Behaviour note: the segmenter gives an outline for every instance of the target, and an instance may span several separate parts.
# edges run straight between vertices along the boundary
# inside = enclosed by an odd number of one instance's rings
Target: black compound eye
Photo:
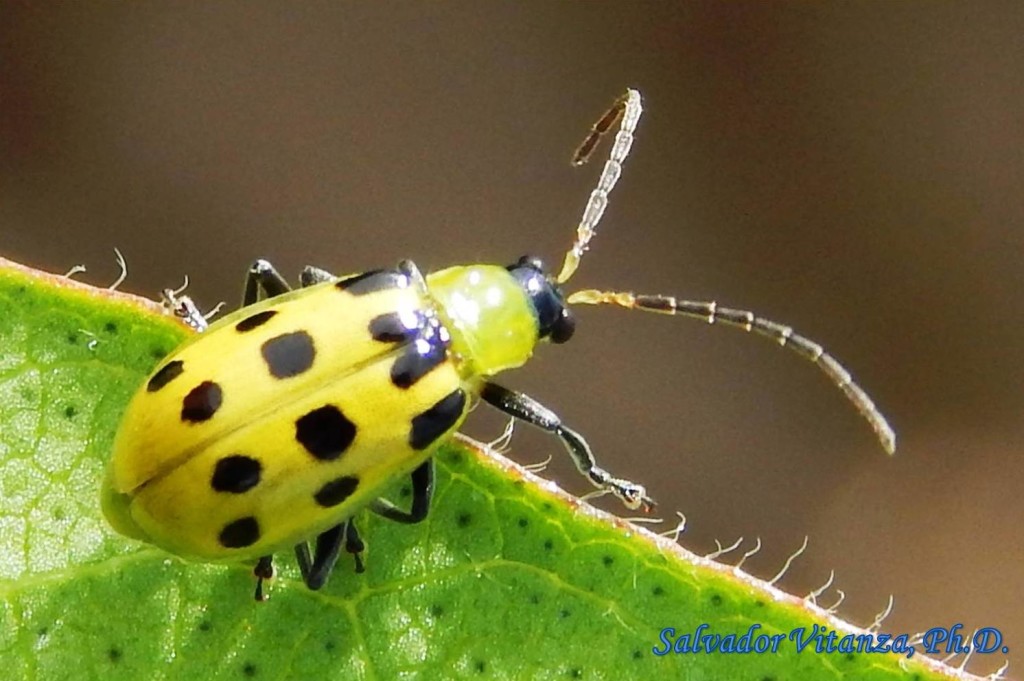
[[[508,267],[509,270],[526,267],[534,270],[538,272],[543,272],[543,263],[537,256],[523,255],[515,264]]]
[[[563,308],[562,313],[559,318],[555,321],[551,328],[550,337],[551,343],[560,344],[566,342],[573,336],[576,325],[575,318],[568,309]]]

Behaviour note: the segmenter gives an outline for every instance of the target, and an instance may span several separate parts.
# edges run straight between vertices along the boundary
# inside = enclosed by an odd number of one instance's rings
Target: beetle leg
[[[359,535],[353,519],[349,519],[345,524],[346,528],[345,535],[345,550],[353,555],[356,573],[362,573],[366,570],[362,562],[361,553],[365,550],[365,546]]]
[[[257,580],[254,597],[256,601],[261,602],[265,599],[263,591],[263,580],[272,578],[274,573],[272,562],[272,556],[263,556],[258,560],[257,564],[254,568],[253,573]]]
[[[325,282],[337,279],[336,276],[325,270],[314,266],[305,266],[300,274],[300,286],[304,288]]]
[[[403,511],[390,502],[382,498],[374,500],[369,506],[370,510],[386,518],[400,523],[411,524],[420,522],[427,516],[432,499],[434,475],[434,464],[432,459],[428,459],[411,473],[412,492],[413,496],[410,512]]]
[[[242,303],[243,307],[259,302],[261,289],[265,297],[273,297],[288,292],[291,288],[285,279],[281,276],[270,262],[260,258],[252,264],[247,272]]]
[[[616,478],[598,465],[588,443],[581,435],[564,425],[556,414],[529,396],[510,390],[491,382],[484,382],[481,394],[482,399],[507,414],[558,436],[570,455],[579,471],[600,489],[609,491],[619,498],[627,508],[634,509],[642,507],[649,511],[654,505],[643,486],[626,480]]]
[[[353,554],[357,573],[363,572],[364,568],[360,554],[365,548],[352,519],[335,526],[320,534],[316,539],[314,552],[311,558],[307,542],[303,542],[295,546],[296,557],[303,580],[307,587],[312,590],[317,590],[323,587],[336,564],[343,544],[346,551]]]

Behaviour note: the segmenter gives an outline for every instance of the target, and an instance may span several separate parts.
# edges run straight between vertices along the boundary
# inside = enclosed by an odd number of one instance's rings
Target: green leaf
[[[590,508],[481,446],[455,442],[440,451],[435,505],[428,520],[416,526],[397,525],[368,514],[360,520],[368,545],[365,574],[354,574],[347,555],[324,590],[312,593],[302,585],[291,557],[281,555],[267,602],[254,603],[251,565],[205,565],[186,562],[113,533],[99,511],[99,489],[121,410],[153,365],[189,333],[151,301],[92,288],[0,260],[0,633],[0,668],[8,679],[397,679],[402,678],[577,679],[934,679],[951,677],[920,652],[908,661],[897,655],[799,652],[787,637],[773,654],[690,653],[654,655],[662,628],[673,627],[678,636],[707,623],[707,633],[770,635],[823,626],[844,636],[852,627],[731,567],[689,554],[672,541]],[[400,482],[391,496],[401,502],[410,489]]]

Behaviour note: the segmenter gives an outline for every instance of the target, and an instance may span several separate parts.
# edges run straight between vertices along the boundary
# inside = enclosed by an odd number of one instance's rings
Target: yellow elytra
[[[484,265],[458,266],[423,276],[410,260],[395,267],[341,278],[308,266],[299,278],[303,288],[293,291],[267,261],[257,261],[249,271],[241,309],[209,326],[186,297],[167,301],[202,332],[162,361],[131,401],[120,426],[102,495],[103,512],[115,530],[184,557],[209,561],[255,559],[259,580],[272,574],[272,553],[293,546],[306,585],[315,590],[325,583],[343,547],[358,559],[363,546],[352,518],[363,507],[399,522],[418,522],[428,514],[433,484],[432,453],[461,426],[474,397],[558,436],[580,470],[598,489],[614,494],[630,509],[653,504],[642,486],[614,477],[598,466],[585,439],[535,400],[492,382],[493,375],[525,364],[540,341],[564,343],[575,330],[569,305],[609,303],[629,308],[720,322],[763,334],[811,359],[840,387],[868,420],[888,452],[894,450],[894,433],[865,393],[834,358],[790,328],[743,311],[669,297],[587,290],[564,296],[561,286],[573,275],[597,227],[628,154],[641,112],[640,94],[630,89],[597,121],[572,160],[576,166],[587,159],[603,135],[620,122],[609,158],[577,228],[577,237],[557,276],[548,275],[539,260],[525,256],[507,267]],[[407,512],[378,497],[391,482],[411,475],[413,499]],[[306,542],[316,539],[312,555]]]

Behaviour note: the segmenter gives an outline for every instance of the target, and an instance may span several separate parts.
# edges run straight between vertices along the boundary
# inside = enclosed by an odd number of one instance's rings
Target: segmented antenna
[[[580,260],[595,232],[608,203],[608,197],[621,175],[622,164],[628,155],[633,141],[633,134],[642,113],[641,97],[638,91],[629,88],[625,94],[618,98],[593,126],[587,136],[577,149],[572,158],[572,166],[578,166],[586,163],[601,140],[616,123],[621,120],[621,124],[596,187],[591,193],[577,228],[576,240],[571,249],[566,253],[562,268],[556,279],[556,283],[564,283],[573,275],[578,267]]]
[[[700,319],[712,324],[717,322],[764,336],[793,351],[818,366],[845,395],[861,415],[867,420],[886,452],[893,455],[895,449],[895,432],[864,390],[854,382],[849,372],[817,343],[794,332],[791,327],[756,316],[751,312],[720,307],[714,302],[685,301],[668,296],[635,294],[627,292],[610,292],[588,289],[572,293],[567,299],[568,304],[612,304],[629,309]]]

